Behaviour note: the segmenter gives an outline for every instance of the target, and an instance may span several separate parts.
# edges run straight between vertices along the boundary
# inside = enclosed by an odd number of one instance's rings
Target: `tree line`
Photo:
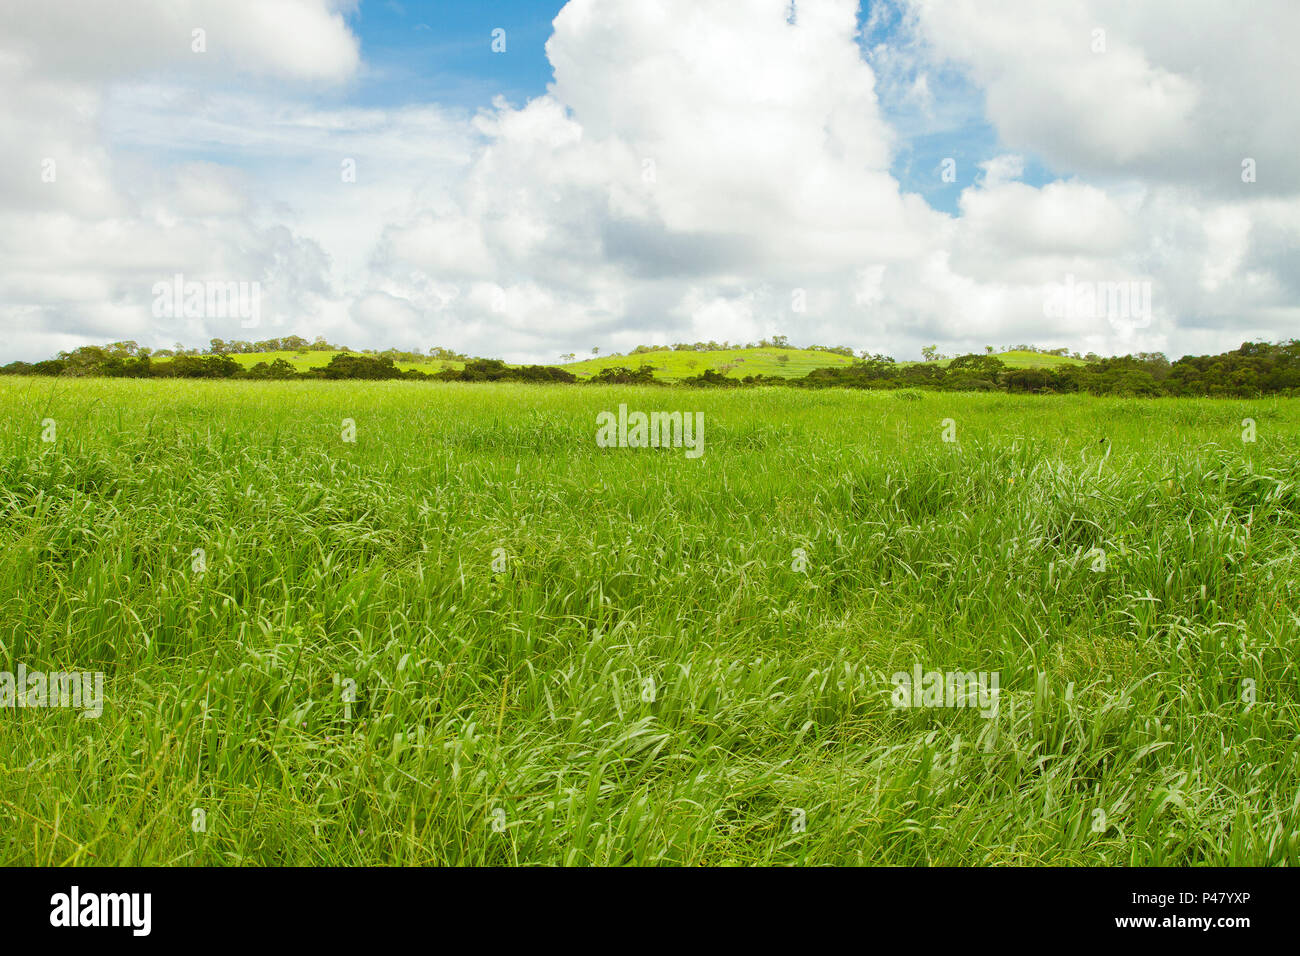
[[[34,363],[14,362],[0,368],[0,374],[82,377],[238,379],[269,380],[320,379],[357,379],[376,380],[399,379],[456,381],[548,381],[571,383],[578,380],[571,372],[552,366],[509,366],[499,359],[468,359],[460,370],[448,364],[436,372],[398,368],[395,361],[409,361],[400,353],[361,354],[348,352],[333,355],[327,365],[300,371],[283,358],[259,362],[247,368],[226,352],[189,354],[176,354],[169,350],[169,357],[159,358],[147,349],[129,348],[126,342],[106,346],[86,346],[60,354],[57,358]]]
[[[1011,368],[989,353],[961,355],[947,362],[900,363],[885,355],[867,354],[848,365],[817,369],[798,379],[760,374],[733,378],[713,370],[680,381],[679,385],[732,388],[771,386],[803,388],[843,387],[865,389],[913,388],[949,391],[1001,391],[1017,393],[1085,393],[1099,395],[1245,397],[1300,394],[1300,340],[1277,343],[1245,343],[1238,349],[1216,355],[1187,356],[1171,362],[1160,352],[1097,359],[1084,364],[1037,368]],[[561,367],[538,365],[512,366],[498,359],[467,359],[461,369],[445,363],[438,372],[397,368],[401,353],[335,353],[325,366],[299,371],[282,357],[245,367],[224,351],[195,354],[169,352],[164,358],[131,342],[100,346],[85,346],[36,363],[14,362],[0,368],[0,374],[23,375],[280,380],[309,379],[424,380],[478,382],[511,381],[579,383],[578,377]],[[666,384],[655,378],[653,365],[643,364],[634,369],[620,366],[605,368],[583,381],[596,384]]]
[[[797,380],[757,375],[734,380],[710,371],[681,381],[686,385],[723,387],[778,385],[809,388],[842,387],[870,389],[913,388],[949,391],[1001,391],[1017,393],[1080,393],[1142,397],[1175,396],[1245,397],[1300,394],[1300,341],[1292,340],[1281,343],[1244,343],[1239,349],[1215,355],[1187,356],[1172,362],[1161,352],[1095,359],[1084,364],[1036,368],[1011,368],[993,355],[969,354],[956,357],[945,366],[934,362],[901,364],[886,356],[874,355],[845,366],[818,369]]]

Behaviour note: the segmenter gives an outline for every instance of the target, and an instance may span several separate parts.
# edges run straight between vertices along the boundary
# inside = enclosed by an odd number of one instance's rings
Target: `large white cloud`
[[[1300,64],[1288,40],[1300,34],[1300,6],[1289,0],[1256,0],[1242,5],[1205,0],[1072,0],[1064,3],[1012,0],[991,4],[965,0],[910,0],[914,26],[937,60],[954,62],[969,70],[985,92],[988,114],[1009,147],[1032,151],[1063,171],[1097,175],[1140,175],[1145,181],[1193,185],[1198,191],[1242,195],[1241,161],[1253,157],[1261,172],[1254,192],[1291,193],[1300,188],[1300,167],[1293,154],[1300,137],[1300,115],[1287,104],[1288,92],[1300,86]]]
[[[8,3],[0,7],[0,30],[7,52],[23,60],[42,75],[91,82],[138,75],[149,70],[179,71],[212,78],[231,71],[274,79],[340,82],[352,77],[360,62],[358,43],[341,15],[355,7],[355,0],[112,0],[42,0],[30,3]]]
[[[1216,3],[1098,0],[1046,5],[1026,0],[989,5],[962,0],[910,0],[911,39],[926,50],[932,62],[963,67],[985,92],[988,116],[1006,145],[1034,154],[1071,178],[1036,189],[997,182],[963,193],[955,264],[988,281],[996,274],[1020,284],[1038,273],[1045,282],[1061,282],[1065,273],[1093,283],[1143,278],[1152,283],[1154,320],[1148,328],[1107,335],[1105,322],[1087,340],[1105,350],[1156,346],[1180,352],[1227,348],[1248,337],[1292,337],[1300,327],[1300,307],[1286,277],[1300,268],[1300,168],[1293,151],[1300,138],[1300,116],[1287,107],[1284,91],[1300,83],[1300,66],[1280,38],[1300,31],[1300,6],[1281,0],[1235,6]],[[1243,163],[1250,160],[1256,180],[1244,182]]]
[[[261,283],[263,312],[317,315],[327,307],[329,262],[323,250],[265,214],[267,199],[237,168],[175,156],[138,142],[135,152],[116,150],[109,106],[119,90],[166,74],[192,91],[173,97],[152,136],[164,139],[200,112],[208,92],[233,82],[300,84],[304,89],[343,82],[359,67],[358,45],[339,14],[343,5],[325,0],[123,0],[109,5],[88,0],[48,0],[39,4],[5,4],[0,12],[0,130],[7,147],[0,151],[0,324],[7,354],[35,357],[88,342],[133,338],[150,344],[201,343],[208,337],[249,337],[242,317],[159,322],[152,312],[153,285],[180,272],[188,278]]]
[[[306,93],[346,83],[362,65],[341,4],[309,0],[46,4],[76,23],[66,31],[36,6],[0,15],[0,133],[16,146],[0,155],[0,325],[10,333],[6,352],[31,357],[87,341],[132,337],[157,344],[306,332],[365,346],[440,344],[513,359],[553,360],[559,352],[701,339],[741,341],[770,334],[910,355],[929,341],[948,351],[1029,341],[1103,351],[1160,348],[1176,352],[1228,348],[1245,338],[1294,335],[1300,234],[1300,125],[1281,92],[1299,77],[1279,38],[1298,20],[1292,4],[1260,2],[1236,18],[1214,4],[1080,0],[1064,5],[896,0],[903,25],[864,57],[854,0],[572,1],[559,14],[546,50],[556,74],[549,92],[517,108],[500,101],[471,119],[433,103],[390,110],[310,106]],[[891,172],[904,135],[957,128],[941,84],[957,69],[980,91],[1003,151],[989,156],[950,216],[903,191]],[[265,284],[263,329],[246,331],[208,318],[162,325],[147,311],[150,284],[177,271],[196,277],[257,279]],[[1045,316],[1044,301],[1067,276],[1081,282],[1147,281],[1152,289],[1151,321],[1121,324],[1096,316]],[[1029,156],[1061,175],[1039,187],[1021,181]],[[891,102],[915,109],[912,118],[881,109],[882,82]],[[191,29],[206,29],[207,54],[190,51]],[[57,183],[41,181],[43,159],[57,158]],[[1241,160],[1255,159],[1258,181],[1241,182]]]
[[[865,337],[854,324],[867,318],[848,301],[857,271],[873,263],[901,263],[921,257],[940,234],[944,221],[917,197],[903,195],[888,170],[894,144],[874,95],[874,76],[856,44],[856,4],[843,0],[800,4],[793,24],[785,0],[755,0],[706,6],[685,0],[649,5],[572,0],[557,17],[547,50],[556,71],[551,92],[518,110],[501,103],[478,123],[488,141],[459,199],[461,247],[428,248],[437,230],[427,215],[391,227],[376,266],[391,276],[412,268],[436,270],[459,281],[487,277],[508,289],[543,281],[556,296],[554,312],[530,314],[530,322],[548,324],[558,345],[565,335],[598,335],[618,349],[657,338],[746,339],[782,330],[801,338],[820,335]],[[510,300],[498,310],[508,321],[515,307]]]

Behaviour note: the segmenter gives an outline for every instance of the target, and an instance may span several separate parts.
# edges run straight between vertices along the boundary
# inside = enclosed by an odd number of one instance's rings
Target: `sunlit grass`
[[[106,670],[105,713],[95,721],[61,710],[0,709],[0,864],[753,863],[802,864],[1295,864],[1300,856],[1300,756],[1296,544],[1300,531],[1300,403],[888,393],[333,382],[283,383],[14,379],[0,381],[0,669]],[[893,709],[889,676],[918,662],[927,670],[998,671],[1003,692],[995,720],[968,709]],[[704,411],[706,452],[596,447],[595,415],[624,402],[634,409]],[[1258,442],[1241,442],[1244,417],[1257,421]],[[341,440],[343,419],[356,421],[356,443]],[[45,418],[56,422],[56,441],[41,441]],[[958,441],[940,440],[949,417]]]

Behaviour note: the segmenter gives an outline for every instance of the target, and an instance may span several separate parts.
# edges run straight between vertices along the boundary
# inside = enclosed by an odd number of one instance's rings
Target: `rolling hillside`
[[[622,366],[635,369],[642,364],[651,364],[656,369],[656,378],[667,381],[674,381],[698,375],[710,369],[735,377],[757,374],[794,378],[804,376],[814,369],[850,365],[854,360],[844,355],[817,350],[782,348],[725,349],[714,352],[656,352],[633,355],[599,357],[560,365],[581,378],[587,378],[604,368]],[[1037,368],[1086,364],[1081,360],[1025,351],[1010,351],[996,356],[1010,368]],[[940,360],[938,364],[946,366],[949,360]]]
[[[655,368],[655,378],[665,381],[675,381],[699,375],[708,370],[720,371],[732,377],[741,377],[758,374],[788,378],[803,377],[814,369],[849,365],[854,360],[844,355],[818,350],[767,347],[763,348],[721,350],[713,352],[671,351],[597,357],[570,363],[552,362],[585,380],[605,368],[621,366],[634,369],[646,363]],[[231,355],[242,366],[249,368],[258,363],[283,359],[299,371],[326,365],[338,351],[285,351]],[[1084,364],[1081,360],[1025,351],[1012,351],[996,355],[1010,368],[1036,368]],[[402,370],[414,368],[432,375],[444,367],[461,368],[465,363],[438,359],[419,363],[396,363]],[[937,364],[946,365],[948,360],[940,360]]]
[[[245,368],[250,368],[260,362],[270,363],[278,359],[283,359],[293,366],[299,372],[327,365],[334,356],[342,353],[332,350],[307,350],[298,352],[292,351],[280,351],[234,354],[230,356]],[[396,362],[397,367],[404,370],[414,368],[430,374],[435,373],[446,366],[458,369],[463,367],[463,362],[431,359],[421,363]]]
[[[1065,365],[1083,365],[1087,363],[1082,360],[1064,356],[1059,356],[1028,351],[1009,351],[1000,353],[995,353],[995,357],[1002,361],[1008,368],[1050,368]],[[939,364],[946,366],[950,360],[941,360]]]
[[[816,368],[850,365],[853,360],[840,354],[802,349],[754,348],[721,350],[713,352],[663,351],[617,356],[603,356],[561,365],[580,378],[586,378],[605,368],[621,366],[634,369],[644,364],[654,366],[656,378],[667,381],[674,381],[699,375],[708,370],[721,371],[734,377],[758,374],[800,378]]]

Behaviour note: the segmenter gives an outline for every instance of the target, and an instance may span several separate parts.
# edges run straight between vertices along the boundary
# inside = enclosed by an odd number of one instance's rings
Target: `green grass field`
[[[0,671],[105,671],[103,716],[88,719],[69,709],[0,708],[0,864],[1300,864],[1300,572],[1300,403],[781,390],[746,391],[414,383],[0,379]],[[619,407],[704,413],[704,450],[596,447],[595,416]],[[892,674],[913,670],[998,674],[997,715],[968,707],[895,707]],[[1243,418],[1255,420],[1258,441],[1243,442]]]

